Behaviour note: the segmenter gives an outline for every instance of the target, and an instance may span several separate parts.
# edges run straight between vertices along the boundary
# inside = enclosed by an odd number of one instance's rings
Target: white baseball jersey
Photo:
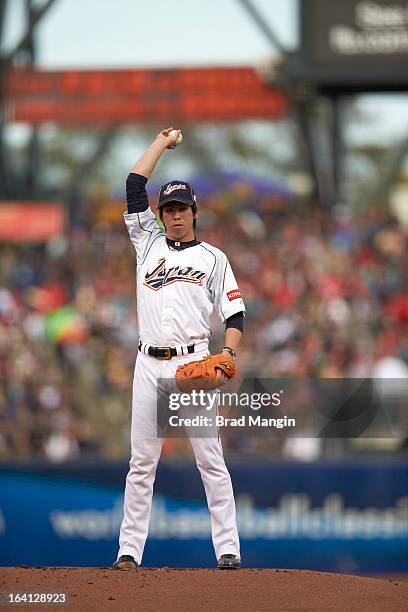
[[[210,338],[210,317],[214,308],[223,322],[236,313],[245,311],[245,307],[231,267],[225,254],[220,249],[203,242],[187,248],[177,249],[178,243],[174,243],[175,248],[168,244],[165,232],[158,224],[150,207],[145,211],[138,213],[124,213],[124,218],[137,255],[137,302],[139,333],[142,342],[155,346],[187,345]]]

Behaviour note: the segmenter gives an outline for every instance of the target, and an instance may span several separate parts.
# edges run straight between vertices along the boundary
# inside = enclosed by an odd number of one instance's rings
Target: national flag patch
[[[234,290],[227,292],[227,296],[230,302],[231,301],[235,299],[240,298],[241,298],[241,293],[239,289],[235,289],[237,290]]]

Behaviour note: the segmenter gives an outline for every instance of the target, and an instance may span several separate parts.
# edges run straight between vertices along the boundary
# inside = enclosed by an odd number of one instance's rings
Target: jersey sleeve
[[[164,231],[159,225],[154,214],[149,207],[148,209],[142,212],[128,214],[126,211],[123,215],[129,234],[132,243],[135,249],[138,263],[143,263],[154,240],[160,235],[164,235]]]
[[[214,271],[211,276],[209,285],[216,311],[222,322],[238,312],[245,312],[245,306],[236,280],[229,262],[224,253],[220,252],[216,262]]]

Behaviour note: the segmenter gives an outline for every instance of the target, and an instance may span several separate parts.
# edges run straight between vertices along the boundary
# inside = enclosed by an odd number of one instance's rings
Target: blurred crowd
[[[238,366],[242,375],[266,378],[405,378],[408,374],[408,274],[407,235],[385,209],[371,209],[354,214],[344,207],[330,210],[316,203],[307,203],[271,193],[259,193],[246,182],[236,182],[225,189],[199,200],[201,212],[196,236],[222,249],[229,256],[247,306],[244,337],[240,348]],[[57,461],[86,456],[125,458],[129,455],[130,441],[131,387],[138,340],[135,291],[135,258],[122,217],[123,205],[89,202],[88,213],[64,235],[43,244],[0,244],[0,459],[41,458]],[[226,434],[224,442],[226,452],[269,452],[282,456],[318,456],[322,450],[321,443],[306,437],[301,441],[242,440]],[[168,439],[162,453],[171,457],[187,452],[184,440]],[[214,319],[215,330],[210,347],[218,352],[222,346],[224,326]]]

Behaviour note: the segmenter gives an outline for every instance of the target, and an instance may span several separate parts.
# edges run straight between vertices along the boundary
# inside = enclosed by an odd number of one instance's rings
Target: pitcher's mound
[[[9,593],[22,595],[26,593],[26,604],[20,603],[17,609],[33,610],[45,605],[29,603],[29,593],[33,602],[35,594],[65,594],[66,604],[51,603],[51,610],[103,612],[113,610],[154,612],[158,610],[196,612],[206,611],[217,612],[288,610],[294,611],[385,612],[407,611],[408,584],[394,580],[385,580],[303,570],[255,569],[230,570],[194,569],[141,569],[130,572],[113,571],[109,568],[46,568],[2,567],[0,571],[0,606],[5,603]]]

